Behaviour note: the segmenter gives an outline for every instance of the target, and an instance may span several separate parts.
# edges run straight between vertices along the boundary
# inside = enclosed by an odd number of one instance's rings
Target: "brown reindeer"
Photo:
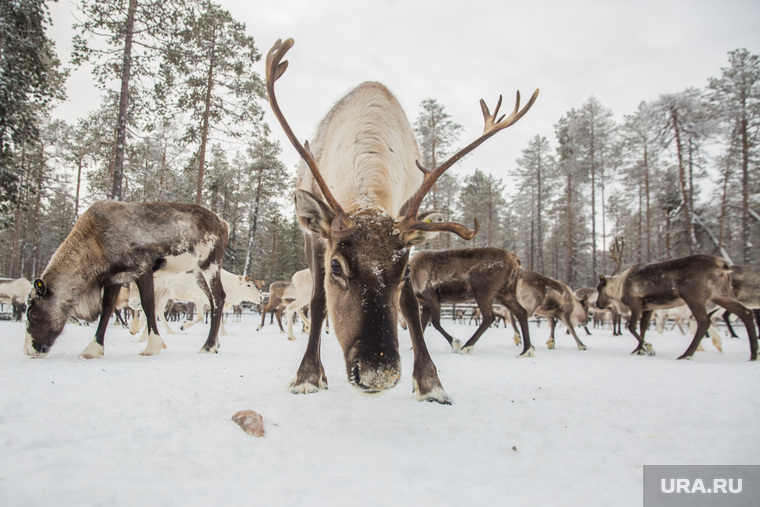
[[[587,350],[586,346],[582,343],[575,330],[575,326],[585,326],[588,320],[588,305],[585,299],[581,299],[565,284],[533,271],[527,270],[520,272],[517,284],[517,298],[519,303],[527,312],[528,317],[534,314],[548,318],[551,332],[546,346],[550,349],[555,349],[555,337],[554,333],[557,319],[563,322],[574,339],[579,350]]]
[[[622,302],[630,308],[631,314],[627,329],[638,339],[638,345],[632,353],[639,355],[655,355],[652,346],[644,340],[653,309],[670,308],[684,304],[688,305],[698,325],[692,342],[679,359],[691,358],[705,335],[710,323],[706,308],[708,302],[714,303],[737,315],[744,323],[748,332],[750,344],[750,360],[757,360],[757,336],[751,312],[736,299],[731,288],[731,268],[722,258],[705,255],[694,255],[672,260],[645,264],[635,264],[618,275],[599,278],[597,305],[601,308],[607,307],[612,300]],[[638,333],[636,329],[638,323],[641,327]]]
[[[81,353],[84,358],[103,357],[105,331],[122,284],[135,280],[139,290],[142,306],[148,321],[149,331],[148,345],[142,355],[158,354],[164,346],[156,325],[153,280],[154,273],[192,272],[211,303],[212,321],[208,337],[200,352],[218,352],[218,335],[225,295],[220,276],[222,261],[228,238],[228,225],[210,211],[197,205],[161,202],[155,203],[126,203],[114,201],[102,201],[94,204],[78,219],[70,233],[54,254],[41,277],[34,281],[28,300],[25,352],[33,357],[46,355],[71,315],[91,322],[101,313],[94,341]]]
[[[528,314],[518,301],[516,292],[521,263],[516,254],[498,248],[486,247],[479,248],[438,251],[424,250],[413,256],[410,262],[410,280],[416,296],[422,303],[422,318],[423,330],[431,319],[434,327],[445,337],[455,352],[469,353],[477,341],[495,320],[493,305],[496,300],[516,316],[525,337],[523,350],[519,357],[533,356],[534,350],[530,343],[527,319]],[[462,346],[460,341],[445,331],[440,323],[441,303],[458,303],[467,302],[474,299],[482,316],[482,321],[470,339]]]
[[[449,403],[424,342],[416,299],[409,283],[401,284],[411,247],[428,241],[441,231],[453,232],[468,240],[478,233],[459,224],[443,222],[440,213],[419,213],[423,199],[443,172],[490,137],[518,121],[536,100],[537,91],[524,109],[519,110],[519,93],[514,111],[507,117],[498,117],[499,103],[493,116],[481,100],[485,123],[484,134],[434,170],[428,171],[418,165],[419,154],[413,131],[399,103],[386,87],[378,83],[363,83],[338,101],[319,126],[312,146],[299,141],[285,119],[275,97],[274,85],[288,67],[282,59],[294,43],[277,41],[267,56],[267,88],[271,106],[283,129],[303,160],[300,167],[295,202],[298,219],[305,232],[305,248],[314,286],[310,307],[311,328],[305,354],[291,387],[296,394],[313,392],[327,388],[327,379],[320,358],[321,326],[328,312],[343,352],[348,377],[352,385],[363,392],[377,392],[396,386],[401,374],[397,332],[397,300],[409,327],[415,356],[412,380],[418,399]]]
[[[760,328],[760,267],[754,266],[739,266],[735,265],[731,267],[732,273],[731,272],[732,287],[734,291],[736,299],[742,303],[747,308],[752,310],[758,327]],[[731,312],[725,311],[722,316],[731,337],[738,338],[730,323],[729,317]]]
[[[266,315],[271,312],[272,316],[271,322],[276,317],[281,332],[285,333],[281,320],[282,315],[285,310],[286,306],[289,301],[286,297],[286,293],[293,283],[286,281],[276,281],[270,284],[269,291],[269,298],[266,304],[262,309],[262,319],[261,324],[257,327],[257,331],[264,327]]]

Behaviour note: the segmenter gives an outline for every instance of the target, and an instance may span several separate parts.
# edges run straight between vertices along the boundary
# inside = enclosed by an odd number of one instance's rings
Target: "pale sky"
[[[300,141],[312,138],[318,122],[341,96],[364,80],[381,81],[397,96],[413,125],[423,100],[433,98],[443,105],[454,121],[465,127],[457,146],[463,146],[481,134],[483,122],[478,102],[481,97],[493,108],[500,93],[504,95],[503,112],[510,112],[518,88],[526,102],[536,87],[542,91],[534,107],[520,122],[494,137],[449,171],[465,176],[478,168],[505,180],[532,136],[539,134],[547,137],[555,148],[554,125],[569,109],[579,107],[592,95],[614,113],[616,121],[633,112],[641,101],[654,101],[662,94],[679,92],[690,86],[704,88],[709,77],[719,77],[729,51],[742,47],[760,54],[760,0],[574,0],[497,1],[493,0],[279,0],[265,3],[246,0],[218,0],[236,19],[245,23],[263,55],[256,69],[264,77],[264,57],[276,39],[292,37],[296,43],[287,56],[290,66],[277,85],[279,103]],[[69,80],[69,101],[57,109],[56,116],[72,121],[100,105],[87,72],[80,70]],[[51,33],[62,61],[69,62],[72,14],[78,5],[71,0],[50,4],[54,26]],[[281,141],[284,163],[291,169],[299,159],[266,104],[267,119],[275,138]]]

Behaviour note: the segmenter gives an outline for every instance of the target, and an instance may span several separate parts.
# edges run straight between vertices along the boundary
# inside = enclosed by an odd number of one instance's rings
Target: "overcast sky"
[[[760,54],[760,0],[588,0],[556,1],[466,0],[280,0],[261,3],[249,0],[217,0],[238,20],[244,22],[263,55],[257,71],[264,76],[264,57],[277,38],[295,38],[295,45],[286,56],[291,65],[278,83],[278,102],[300,140],[313,138],[314,128],[335,101],[362,81],[382,81],[398,98],[413,124],[424,99],[435,98],[464,130],[458,144],[463,146],[482,133],[482,117],[478,103],[481,97],[493,108],[500,93],[506,98],[502,109],[509,112],[518,88],[526,101],[537,87],[542,91],[534,107],[521,121],[488,141],[451,171],[464,176],[477,168],[505,178],[531,137],[544,134],[555,147],[553,126],[563,114],[594,96],[619,119],[635,111],[638,104],[692,86],[701,88],[727,64],[727,52],[741,47]],[[100,105],[87,72],[78,72],[69,80],[69,101],[58,109],[57,116],[72,121]],[[72,14],[76,14],[76,1],[62,0],[50,4],[54,25],[51,33],[63,62],[69,62]],[[273,116],[266,117],[276,138],[280,139],[285,163],[292,168],[298,159]]]

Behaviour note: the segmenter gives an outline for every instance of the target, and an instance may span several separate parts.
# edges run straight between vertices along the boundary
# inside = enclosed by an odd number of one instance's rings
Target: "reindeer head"
[[[537,97],[538,89],[524,109],[519,110],[519,91],[514,111],[505,119],[506,114],[497,119],[501,98],[493,115],[482,100],[481,107],[485,121],[484,134],[434,170],[428,171],[417,163],[424,176],[421,186],[409,199],[396,216],[391,216],[378,206],[368,203],[359,209],[343,209],[328,187],[307,142],[301,144],[286,121],[277,102],[274,85],[287,69],[288,63],[281,60],[293,44],[293,39],[282,42],[278,40],[268,54],[266,68],[268,93],[271,107],[292,144],[306,163],[322,197],[305,190],[297,190],[295,196],[296,210],[300,224],[307,233],[307,247],[318,253],[324,264],[314,275],[323,269],[326,304],[335,333],[343,349],[349,378],[354,386],[365,391],[374,392],[393,387],[400,378],[400,363],[397,334],[397,306],[399,287],[407,264],[410,248],[428,241],[441,231],[452,232],[469,241],[478,233],[479,227],[476,219],[474,230],[453,222],[445,222],[438,212],[419,213],[419,208],[425,196],[444,172],[460,159],[496,133],[515,123],[530,109]]]
[[[27,300],[27,318],[25,346],[24,350],[27,355],[38,357],[45,356],[56,339],[63,329],[67,319],[67,313],[63,311],[58,292],[52,289],[41,279],[35,279]]]

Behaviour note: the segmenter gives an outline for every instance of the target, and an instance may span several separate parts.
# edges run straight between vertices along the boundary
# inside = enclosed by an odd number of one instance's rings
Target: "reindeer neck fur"
[[[397,100],[386,87],[378,83],[368,82],[358,86],[339,101],[320,124],[311,147],[323,177],[334,196],[349,215],[366,208],[379,208],[394,217],[422,182],[422,174],[414,162],[420,158],[414,135],[408,120]],[[320,197],[321,193],[306,164],[301,161],[298,188],[308,190]]]
[[[620,274],[612,276],[606,278],[607,282],[606,291],[607,296],[615,301],[622,302],[625,292],[625,283],[632,269],[639,265],[634,265],[622,271]]]
[[[92,321],[96,319],[101,310],[101,292],[98,278],[99,270],[104,264],[104,259],[102,248],[94,238],[88,237],[83,227],[75,228],[68,238],[61,244],[52,257],[41,277],[50,289],[60,304],[61,311],[67,316],[71,316],[88,321]]]

